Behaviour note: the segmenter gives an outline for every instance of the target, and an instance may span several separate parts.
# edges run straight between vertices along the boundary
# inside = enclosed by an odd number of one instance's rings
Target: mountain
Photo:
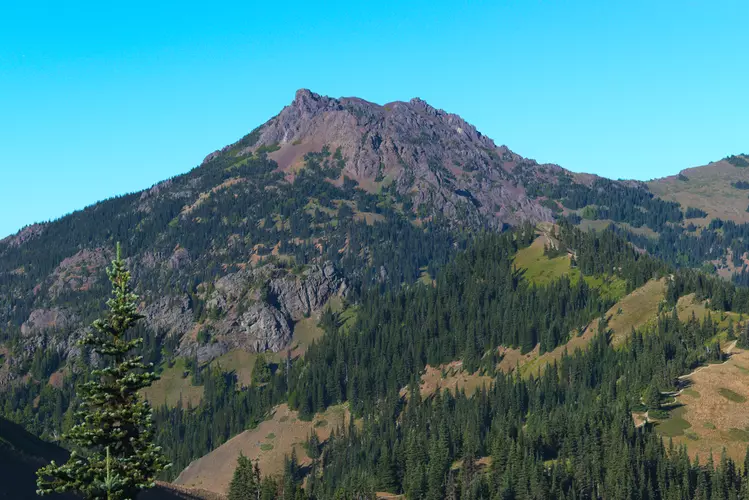
[[[655,196],[645,184],[632,181],[614,181],[587,174],[574,174],[556,165],[536,163],[496,144],[458,116],[436,109],[418,98],[380,105],[357,98],[330,98],[302,89],[280,113],[233,144],[211,154],[195,169],[145,190],[103,201],[50,223],[32,225],[0,242],[0,322],[6,362],[0,368],[0,387],[29,373],[42,383],[81,353],[75,343],[99,311],[107,286],[104,271],[115,243],[121,241],[142,297],[149,356],[156,363],[175,355],[209,362],[234,350],[279,352],[294,343],[296,325],[334,299],[355,300],[372,285],[385,291],[433,274],[459,248],[469,232],[563,219],[600,228],[613,223],[636,245],[675,264],[683,263],[673,249],[674,229],[683,248],[696,242],[685,230],[684,206]],[[687,262],[695,266],[725,256],[730,240]],[[665,183],[650,183],[654,191]]]
[[[322,307],[332,296],[356,298],[363,288],[376,283],[388,289],[419,278],[429,265],[434,270],[459,244],[458,229],[497,229],[522,222],[551,221],[562,209],[538,190],[538,186],[575,186],[586,191],[596,177],[574,175],[554,165],[539,165],[495,144],[459,117],[433,108],[419,98],[380,106],[357,98],[331,99],[300,89],[291,105],[239,141],[209,155],[196,169],[142,191],[107,200],[52,222],[30,226],[0,242],[0,319],[6,340],[18,339],[0,372],[0,385],[33,368],[38,381],[50,377],[66,358],[79,355],[75,342],[97,312],[106,289],[104,271],[116,240],[123,244],[144,301],[149,343],[166,343],[169,351],[206,362],[239,347],[248,351],[281,350],[291,342],[295,323]],[[387,244],[397,233],[398,245]]]
[[[677,392],[678,378],[700,364],[724,360],[722,349],[749,308],[747,291],[706,273],[740,273],[749,243],[749,225],[710,217],[726,214],[708,206],[704,193],[691,198],[670,188],[700,177],[692,173],[650,183],[611,180],[529,160],[490,140],[461,118],[434,108],[419,99],[379,105],[356,98],[332,99],[302,89],[279,114],[234,143],[207,156],[197,168],[142,191],[106,200],[49,223],[33,225],[0,242],[0,390],[6,400],[1,413],[40,437],[52,440],[71,420],[76,387],[96,363],[76,342],[101,311],[109,290],[105,270],[119,241],[132,271],[144,319],[133,333],[145,339],[141,354],[156,365],[162,379],[143,393],[156,407],[158,439],[174,463],[171,480],[192,461],[206,455],[189,480],[213,474],[211,452],[234,435],[244,436],[217,457],[243,450],[272,451],[274,438],[242,431],[291,426],[276,410],[288,404],[288,418],[315,424],[294,427],[305,434],[327,424],[326,412],[337,410],[367,426],[363,441],[345,432],[319,433],[333,439],[325,489],[358,483],[353,473],[377,468],[383,489],[420,491],[421,476],[403,477],[403,463],[422,464],[431,453],[457,460],[490,459],[485,439],[493,438],[498,464],[525,460],[542,483],[544,463],[565,463],[574,449],[600,449],[583,442],[588,431],[565,426],[584,420],[597,436],[630,426],[645,389]],[[731,182],[742,191],[743,155],[704,168],[709,182]],[[450,449],[430,450],[424,425],[435,414],[443,415],[447,428],[435,431]],[[654,437],[628,431],[620,448],[659,450]],[[564,479],[554,487],[586,492],[587,473],[573,477],[560,467]],[[290,470],[282,455],[301,446],[296,440],[264,462],[273,470]],[[432,408],[434,387],[455,388],[457,400]],[[413,414],[402,415],[405,394],[413,394],[417,381],[432,389],[413,401]],[[500,387],[476,400],[456,390],[485,383]],[[553,405],[551,401],[584,401],[607,418],[601,418],[571,404]],[[393,424],[403,421],[419,439],[405,442]],[[637,340],[649,355],[638,357],[619,346]],[[575,381],[547,388],[556,395],[547,401],[535,383],[555,384],[554,380]],[[463,408],[477,414],[506,416],[465,421]],[[432,482],[453,476],[440,465]],[[541,379],[541,372],[558,368],[560,376]],[[311,455],[301,462],[306,472],[317,463]],[[519,369],[524,381],[503,375]],[[639,464],[628,464],[616,470],[639,470]],[[233,470],[223,463],[222,482]],[[275,413],[279,421],[258,428]],[[602,457],[587,456],[588,463],[602,463]],[[690,322],[682,313],[707,318]],[[714,435],[703,440],[720,445]]]

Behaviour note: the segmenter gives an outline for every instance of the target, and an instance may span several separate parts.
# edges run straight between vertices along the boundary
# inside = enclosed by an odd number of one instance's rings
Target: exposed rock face
[[[143,201],[156,196],[164,190],[172,186],[173,182],[170,178],[168,180],[160,182],[154,185],[149,189],[143,191],[140,196],[140,200]]]
[[[140,264],[139,268],[151,270],[157,267],[157,265],[161,263],[163,259],[163,256],[157,253],[152,252],[148,251],[143,254],[140,259]]]
[[[21,333],[25,336],[32,336],[47,330],[54,330],[66,328],[72,324],[76,318],[63,310],[58,308],[52,309],[37,309],[32,311],[28,319],[21,327]]]
[[[144,320],[154,331],[164,335],[181,337],[187,333],[191,328],[193,324],[193,316],[189,301],[189,297],[185,296],[174,297],[164,296],[150,303],[141,313],[145,316]]]
[[[259,288],[271,279],[273,275],[282,272],[273,266],[263,266],[258,268],[249,268],[233,273],[228,274],[219,279],[215,283],[215,292],[208,301],[209,308],[216,308],[223,311],[228,311],[232,305],[249,292],[252,300],[260,300]]]
[[[499,147],[460,117],[434,108],[419,98],[406,102],[394,102],[382,106],[356,98],[332,99],[303,89],[298,91],[292,104],[261,128],[259,141],[251,149],[261,146],[277,145],[281,148],[270,155],[285,170],[300,160],[306,152],[317,151],[325,144],[332,150],[339,148],[346,161],[344,174],[360,182],[364,188],[374,188],[387,177],[395,182],[399,193],[411,196],[416,207],[424,205],[427,214],[442,214],[453,220],[496,226],[528,220],[536,222],[553,220],[551,211],[526,195],[525,190],[512,174],[516,165],[537,165],[517,155],[504,146]],[[559,166],[547,165],[545,170],[548,175],[562,170]]]
[[[250,351],[259,352],[269,351],[278,352],[290,342],[292,333],[289,317],[279,310],[265,303],[260,302],[252,305],[239,319],[239,330],[234,340],[237,347]]]
[[[252,352],[272,351],[277,352],[287,347],[292,340],[294,322],[320,310],[332,296],[346,294],[345,282],[330,262],[319,265],[313,265],[306,269],[300,277],[272,265],[268,265],[253,269],[248,268],[222,277],[215,284],[215,290],[207,302],[207,308],[221,311],[222,318],[211,322],[210,327],[214,334],[215,341],[206,345],[199,345],[185,338],[179,351],[184,355],[197,355],[200,362],[207,361],[233,349],[242,349]]]
[[[293,321],[297,321],[323,307],[328,298],[340,291],[342,293],[341,287],[343,283],[337,275],[333,265],[328,262],[321,266],[312,266],[304,272],[304,276],[294,279],[288,276],[283,278],[275,279],[270,282],[270,291],[274,298],[273,302],[277,303],[286,316],[290,317]]]
[[[75,292],[88,290],[98,280],[100,272],[107,264],[109,260],[109,256],[104,249],[93,249],[95,250],[84,249],[74,255],[63,260],[55,270],[52,276],[53,282],[50,287],[49,292],[52,297],[57,297],[66,290],[70,290]]]
[[[22,341],[22,349],[26,354],[31,355],[38,349],[54,349],[64,357],[73,358],[77,357],[81,351],[77,341],[82,337],[85,327],[80,324],[80,319],[70,311],[60,308],[36,309],[31,312],[28,319],[21,327]],[[16,364],[19,360],[10,359],[12,364]]]
[[[174,250],[172,255],[169,260],[169,265],[171,269],[175,270],[180,268],[188,264],[191,260],[189,252],[185,248],[179,247]]]
[[[162,195],[172,199],[182,199],[190,197],[192,193],[190,190],[180,189],[175,189],[173,179],[169,179],[156,184],[149,189],[140,193],[139,202],[136,209],[140,212],[145,213],[149,213],[151,210],[153,205]]]

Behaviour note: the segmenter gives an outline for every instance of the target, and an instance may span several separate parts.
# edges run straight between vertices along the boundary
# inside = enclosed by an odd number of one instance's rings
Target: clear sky
[[[261,2],[29,2],[5,2],[0,17],[0,238],[32,222],[55,218],[109,196],[137,190],[196,166],[206,154],[235,140],[277,113],[303,87],[331,96],[358,96],[378,103],[421,97],[436,107],[460,114],[484,133],[524,156],[610,177],[648,179],[749,150],[749,1],[497,1]]]

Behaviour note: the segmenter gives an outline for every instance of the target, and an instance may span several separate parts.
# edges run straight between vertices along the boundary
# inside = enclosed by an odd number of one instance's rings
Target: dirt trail
[[[678,377],[679,380],[684,380],[703,370],[707,369],[713,366],[719,366],[724,365],[730,361],[730,358],[722,363],[711,364],[700,366],[690,373]],[[662,396],[671,397],[677,397],[682,394],[685,388],[680,389],[680,390],[672,392],[661,392]],[[641,427],[646,423],[650,422],[648,412],[645,412],[642,416],[642,421],[640,421],[634,426],[637,428]],[[737,340],[734,340],[725,350],[725,354],[730,354],[737,345]]]

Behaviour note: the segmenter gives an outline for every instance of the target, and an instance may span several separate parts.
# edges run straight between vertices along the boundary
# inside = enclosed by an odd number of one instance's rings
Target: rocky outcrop
[[[149,189],[143,191],[140,195],[138,204],[136,206],[136,210],[143,213],[149,213],[153,207],[154,203],[157,203],[161,197],[167,197],[173,199],[185,199],[190,197],[193,193],[191,189],[185,189],[186,185],[176,189],[173,179],[169,179],[156,184]]]
[[[57,308],[49,309],[36,309],[31,312],[28,319],[22,324],[21,329],[22,351],[28,356],[32,356],[38,349],[54,349],[65,358],[76,358],[82,351],[77,341],[82,337],[86,327],[82,325],[79,317],[67,309]],[[12,359],[11,363],[16,365],[22,362],[17,359]]]
[[[108,252],[101,248],[91,250],[85,249],[65,259],[58,265],[52,275],[52,283],[49,289],[49,293],[51,297],[56,298],[67,290],[75,292],[88,290],[101,276],[103,267],[105,268],[109,260]]]
[[[193,314],[188,296],[180,296],[176,297],[162,296],[163,297],[153,299],[141,312],[147,325],[155,332],[160,335],[173,336],[180,338],[186,334],[192,327],[194,323]]]
[[[0,240],[0,244],[6,244],[13,248],[17,248],[27,241],[37,237],[44,231],[44,224],[32,224],[22,228],[17,234],[9,236]]]
[[[206,302],[207,309],[218,312],[219,318],[209,321],[209,327],[214,337],[209,344],[200,345],[192,339],[184,339],[180,349],[181,355],[197,355],[200,362],[207,361],[233,349],[243,349],[251,352],[280,351],[292,342],[295,322],[320,310],[332,296],[346,294],[346,283],[330,262],[319,265],[311,265],[298,276],[274,265],[245,269],[227,275],[216,281],[214,291]]]
[[[242,298],[249,299],[255,301],[260,300],[261,296],[260,291],[264,284],[271,280],[274,275],[279,275],[286,272],[271,265],[267,265],[256,268],[246,268],[237,272],[228,274],[222,277],[215,282],[215,291],[207,302],[209,308],[227,311]]]
[[[191,260],[190,254],[185,248],[181,247],[177,247],[172,254],[168,262],[169,266],[172,270],[176,270],[181,268],[189,264]]]
[[[287,276],[271,280],[269,287],[272,301],[277,304],[283,313],[294,321],[298,321],[323,307],[326,302],[332,295],[345,293],[345,285],[340,279],[331,263],[327,262],[321,266],[314,265],[306,270],[301,277]]]
[[[278,352],[290,343],[292,335],[292,329],[290,318],[280,310],[265,303],[259,302],[254,304],[239,318],[237,331],[232,340],[235,347],[254,352],[262,352],[267,351]]]
[[[45,331],[52,330],[61,330],[69,327],[76,321],[76,317],[66,311],[59,308],[51,309],[37,309],[32,311],[28,319],[21,325],[21,334],[27,337],[33,336]]]

